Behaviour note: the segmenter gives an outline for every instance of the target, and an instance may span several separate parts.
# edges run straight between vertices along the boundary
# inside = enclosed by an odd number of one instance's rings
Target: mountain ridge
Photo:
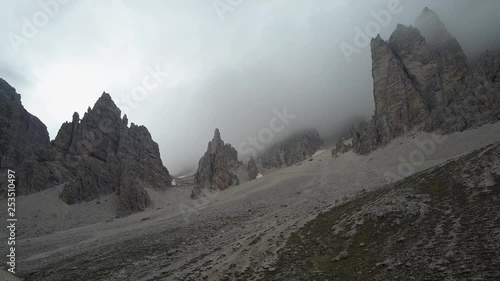
[[[500,69],[500,57],[498,52],[485,51],[478,64],[474,68],[467,66],[467,59],[459,43],[448,31],[437,15],[426,7],[416,22],[416,27],[407,27],[399,23],[387,42],[379,36],[371,40],[372,58],[373,91],[375,103],[375,112],[370,122],[358,123],[352,130],[354,151],[361,154],[366,154],[386,144],[395,138],[416,129],[431,132],[449,133],[470,129],[500,120],[500,88],[496,76]]]
[[[50,142],[46,126],[37,118],[27,112],[22,105],[20,95],[3,78],[0,82],[1,90],[0,102],[6,114],[1,116],[1,130],[7,132],[0,137],[2,145],[0,170],[4,173],[8,169],[15,170],[18,175],[17,187],[18,195],[27,195],[63,184],[64,188],[59,196],[67,204],[91,201],[105,195],[116,193],[119,197],[119,205],[116,216],[125,216],[145,209],[151,202],[145,187],[165,189],[172,186],[172,177],[162,163],[158,145],[152,138],[146,127],[131,123],[129,127],[127,115],[121,116],[121,112],[108,93],[103,93],[93,106],[88,108],[81,119],[77,112],[73,113],[72,121],[63,123],[55,139]],[[2,184],[2,192],[7,189]]]

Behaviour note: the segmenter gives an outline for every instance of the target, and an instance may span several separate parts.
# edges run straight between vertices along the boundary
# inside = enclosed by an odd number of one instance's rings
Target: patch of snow
[[[172,180],[172,184],[171,182],[172,186],[174,186],[175,188],[176,184],[175,180]]]
[[[258,180],[258,178],[262,178],[263,176],[263,175],[259,173],[256,177]]]
[[[349,139],[344,141],[344,145],[352,145],[353,138],[351,138]]]
[[[311,156],[314,157],[321,154],[327,150],[319,150],[317,151],[316,152],[316,153]]]

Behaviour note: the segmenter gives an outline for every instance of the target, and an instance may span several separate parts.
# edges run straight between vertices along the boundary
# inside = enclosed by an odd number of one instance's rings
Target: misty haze
[[[0,268],[0,280],[467,280],[500,280],[500,36],[500,1],[363,0],[305,1],[278,0],[134,1],[21,0],[1,3],[0,51],[0,201],[4,229],[0,234],[3,264]]]

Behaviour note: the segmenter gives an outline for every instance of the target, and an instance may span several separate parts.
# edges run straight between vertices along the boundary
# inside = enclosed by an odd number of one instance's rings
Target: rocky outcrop
[[[398,25],[388,41],[384,41],[378,36],[372,40],[372,68],[375,108],[375,112],[371,122],[358,125],[353,128],[353,148],[357,153],[366,154],[386,144],[395,138],[415,129],[445,133],[465,130],[500,120],[499,107],[499,83],[497,76],[499,69],[499,55],[494,52],[486,52],[475,69],[470,69],[467,64],[467,59],[458,42],[449,32],[434,12],[426,8],[417,20],[417,28]]]
[[[278,168],[293,165],[310,157],[324,144],[319,134],[316,130],[307,130],[307,131],[296,134],[285,140],[274,145],[259,157],[257,161],[265,168]]]
[[[417,28],[413,27],[409,27],[399,24],[396,29],[392,34],[389,40],[389,45],[392,52],[399,60],[403,69],[398,71],[405,77],[410,79],[407,87],[412,88],[418,92],[413,94],[413,98],[418,100],[425,105],[425,112],[423,112],[419,104],[418,112],[424,115],[416,122],[420,122],[428,115],[430,111],[443,104],[443,95],[441,87],[441,83],[438,69],[439,65],[438,61],[431,50],[426,41]],[[378,88],[379,92],[382,89]]]
[[[41,149],[49,144],[49,135],[46,126],[36,117],[27,112],[21,102],[21,96],[4,80],[0,78],[0,174],[7,178],[7,169],[11,169],[17,172],[19,171],[18,167],[25,161],[34,161]],[[35,180],[42,174],[47,172],[38,167],[34,164],[32,165],[26,164],[26,168],[32,171],[31,175]],[[4,192],[6,189],[6,181],[0,182],[0,191]],[[41,187],[37,186],[34,188],[37,190]],[[19,172],[16,176],[20,177]]]
[[[340,138],[336,145],[337,146],[333,149],[332,150],[332,156],[336,157],[340,154],[342,154],[348,152],[352,150],[352,143],[346,141],[344,137]]]
[[[447,29],[444,23],[443,23],[435,12],[426,7],[421,14],[416,20],[415,24],[416,26],[425,38],[427,44],[432,51],[434,58],[438,63],[438,71],[442,81],[443,89],[445,92],[451,89],[454,83],[458,82],[466,76],[468,72],[467,58],[458,42]]]
[[[53,141],[49,143],[46,127],[35,117],[26,112],[20,102],[20,97],[5,81],[1,80],[0,103],[2,107],[0,129],[2,133],[0,137],[1,145],[2,170],[6,168],[15,169],[18,175],[17,190],[19,194],[29,194],[53,187],[61,184],[65,185],[60,195],[61,199],[68,204],[94,200],[102,196],[114,193],[118,194],[120,205],[117,214],[123,216],[145,209],[150,201],[145,188],[157,188],[161,189],[171,186],[172,180],[167,169],[163,166],[158,147],[145,127],[132,124],[129,128],[126,115],[121,119],[121,110],[116,107],[109,94],[103,93],[93,108],[89,108],[82,118],[75,112],[71,122],[64,123]]]
[[[484,84],[488,85],[489,83],[491,87],[498,89],[500,88],[500,51],[493,52],[491,51],[485,51],[482,55],[477,66],[477,75],[483,79]]]
[[[114,192],[114,184],[111,176],[108,170],[103,165],[102,161],[90,156],[85,156],[80,159],[74,178],[67,184],[60,195],[61,199],[68,204],[73,204],[85,201],[90,201],[96,199],[101,196],[110,194]]]
[[[259,173],[258,168],[254,159],[253,156],[251,156],[248,162],[247,168],[248,176],[250,180],[256,179]]]
[[[193,189],[191,197],[194,199],[200,196],[206,191],[210,191],[223,190],[233,185],[239,185],[240,181],[236,171],[242,164],[238,161],[237,152],[230,144],[225,144],[221,137],[219,130],[216,128],[213,139],[209,142],[207,150],[203,157],[199,161],[198,169],[195,175],[195,188]]]
[[[69,164],[76,167],[76,176],[63,190],[61,197],[68,204],[93,200],[101,196],[115,192],[120,196],[120,204],[119,215],[125,215],[142,210],[148,205],[149,198],[144,188],[165,188],[171,186],[172,180],[167,169],[163,165],[160,157],[158,145],[153,141],[149,132],[144,126],[137,126],[133,122],[129,128],[126,114],[122,120],[120,110],[116,107],[109,94],[104,93],[92,108],[87,111],[80,121],[76,112],[71,123],[64,123],[53,143],[55,147],[64,152],[66,159],[70,159]]]

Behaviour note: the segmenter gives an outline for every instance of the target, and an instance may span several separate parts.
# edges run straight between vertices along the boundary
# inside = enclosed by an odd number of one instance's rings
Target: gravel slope
[[[359,156],[350,152],[333,159],[329,153],[324,153],[296,165],[269,173],[264,173],[264,177],[229,189],[203,201],[193,201],[189,199],[192,186],[184,184],[167,192],[149,191],[155,203],[149,210],[126,218],[111,220],[108,213],[86,215],[85,211],[102,205],[104,209],[109,202],[90,202],[77,206],[78,211],[64,207],[55,207],[47,214],[41,213],[36,219],[30,206],[40,206],[34,201],[41,199],[33,195],[18,198],[20,211],[26,224],[35,223],[37,231],[32,230],[19,237],[19,269],[26,280],[230,280],[260,278],[273,269],[271,265],[276,261],[276,252],[283,246],[290,234],[321,213],[345,201],[363,191],[370,191],[379,186],[387,184],[387,174],[400,175],[398,168],[403,158],[408,159],[419,149],[414,140],[432,140],[429,134],[419,132],[395,140],[386,147],[378,150],[367,156]],[[500,137],[500,123],[469,131],[450,135],[417,165],[412,165],[416,172],[435,166],[455,157],[498,141]],[[70,213],[82,219],[80,227],[75,227],[74,220],[59,221],[55,230],[43,228],[53,222],[50,213]],[[44,195],[52,201],[57,194],[56,188]]]

